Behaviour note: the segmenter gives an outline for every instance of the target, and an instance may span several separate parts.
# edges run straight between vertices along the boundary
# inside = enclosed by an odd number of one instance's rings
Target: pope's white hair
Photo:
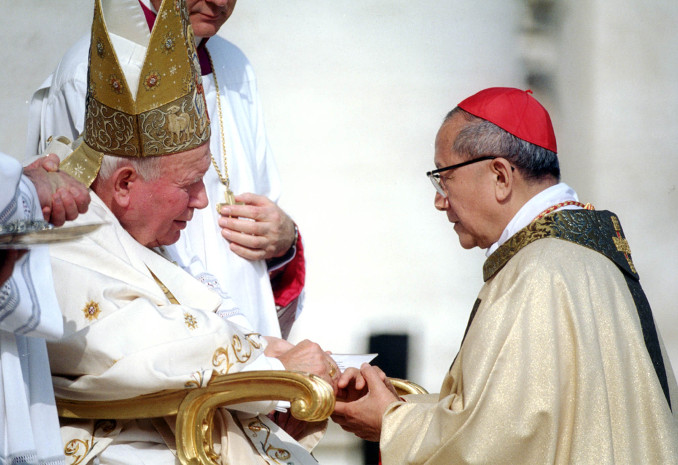
[[[145,181],[151,181],[159,179],[161,174],[161,157],[157,157],[135,158],[110,155],[104,155],[98,176],[101,181],[108,180],[118,168],[125,166],[131,166]]]

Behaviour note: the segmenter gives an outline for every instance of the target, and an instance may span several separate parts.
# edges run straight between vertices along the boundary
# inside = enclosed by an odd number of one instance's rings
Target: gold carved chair
[[[311,374],[291,371],[252,371],[215,376],[206,387],[191,389],[167,390],[134,398],[111,401],[75,401],[57,398],[57,408],[60,417],[80,419],[115,419],[119,420],[160,417],[170,415],[177,415],[176,434],[177,455],[182,465],[216,465],[216,459],[211,442],[211,424],[215,409],[245,402],[272,400],[290,401],[292,415],[299,420],[314,422],[327,419],[334,410],[335,398],[331,386],[319,377]],[[399,395],[428,393],[423,387],[406,380],[389,378]]]
[[[253,371],[215,376],[206,387],[191,389],[167,390],[130,399],[110,401],[76,401],[57,399],[57,407],[60,417],[82,419],[132,419],[162,417],[168,415],[177,415],[176,435],[177,455],[182,465],[216,465],[216,459],[210,439],[212,418],[217,408],[252,401],[281,400],[290,402],[292,415],[299,420],[314,422],[327,419],[334,410],[335,398],[331,386],[319,377],[308,373],[288,371]]]
[[[427,390],[421,386],[417,384],[410,381],[397,378],[388,378],[400,396],[411,394],[428,394]]]

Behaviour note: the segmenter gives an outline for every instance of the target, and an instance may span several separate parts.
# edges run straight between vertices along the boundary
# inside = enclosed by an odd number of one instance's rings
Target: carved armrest
[[[215,457],[210,440],[212,419],[217,408],[252,401],[281,400],[290,402],[292,415],[299,420],[315,422],[327,419],[334,410],[335,398],[331,386],[319,377],[308,373],[288,371],[253,371],[215,376],[206,387],[192,389],[168,390],[129,399],[109,401],[75,401],[57,398],[57,407],[60,417],[88,419],[131,419],[159,417],[169,415],[177,415],[176,434],[177,454],[181,464],[215,464]]]
[[[394,387],[399,396],[411,394],[429,394],[422,386],[410,381],[397,378],[389,378],[390,382]]]

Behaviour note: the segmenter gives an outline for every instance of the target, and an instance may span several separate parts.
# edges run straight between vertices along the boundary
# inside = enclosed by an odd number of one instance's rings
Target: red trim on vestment
[[[139,1],[139,3],[141,7],[148,25],[149,29],[149,31],[152,30],[157,15],[151,10],[140,0]]]
[[[296,253],[293,259],[280,270],[276,270],[275,275],[271,280],[274,298],[276,306],[281,307],[285,307],[299,297],[305,285],[305,263],[303,245],[301,236],[299,233],[296,246]]]

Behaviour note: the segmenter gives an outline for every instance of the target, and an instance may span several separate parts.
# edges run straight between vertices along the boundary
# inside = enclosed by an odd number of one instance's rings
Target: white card
[[[330,354],[330,355],[337,365],[341,372],[342,372],[346,369],[351,367],[359,369],[363,363],[368,363],[374,359],[378,354],[334,354]]]

